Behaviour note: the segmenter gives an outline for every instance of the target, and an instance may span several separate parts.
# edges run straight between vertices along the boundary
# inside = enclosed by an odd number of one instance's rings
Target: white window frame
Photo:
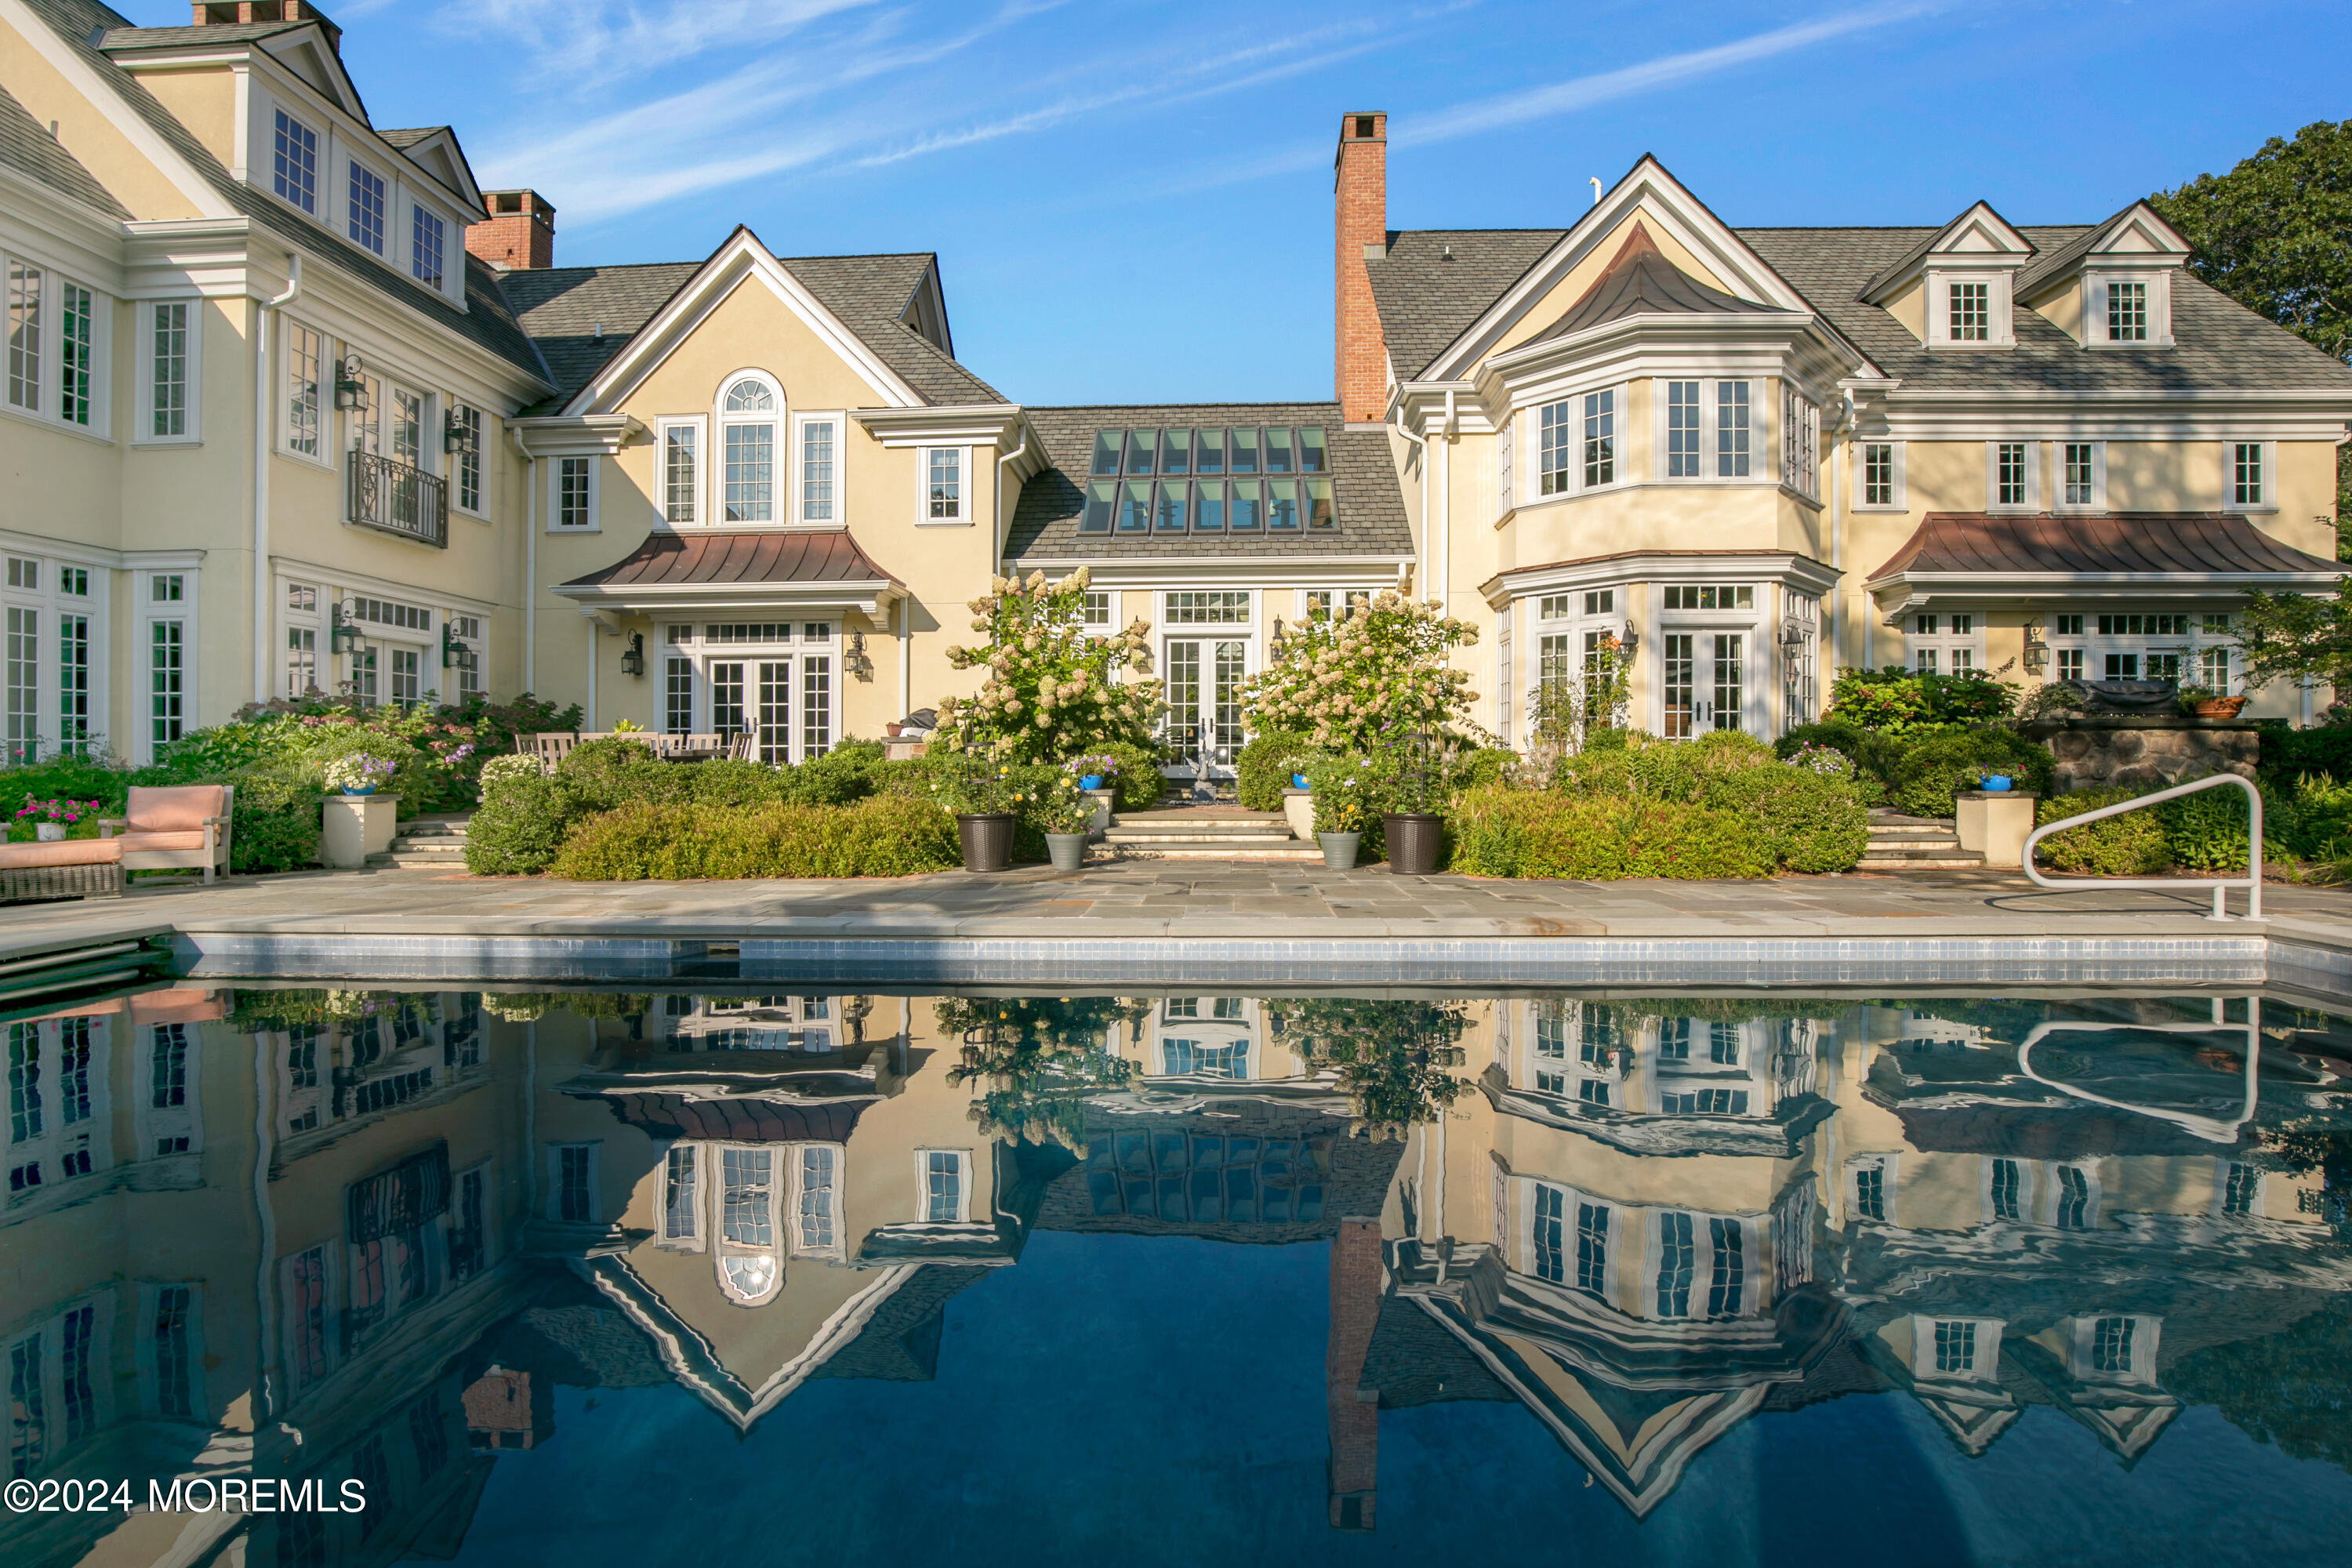
[[[321,166],[332,170],[331,137],[322,130],[312,125],[309,118],[280,103],[272,102],[266,107],[261,130],[265,142],[257,171],[265,176],[258,185],[283,204],[315,222],[319,221],[318,211]],[[281,117],[310,139],[310,205],[304,205],[278,188],[277,167],[277,120]]]
[[[477,506],[467,507],[461,501],[465,453],[447,453],[445,463],[448,505],[453,510],[484,522],[490,522],[491,468],[493,417],[478,403],[461,403],[452,399],[442,409],[442,428],[446,430],[451,421],[464,422],[467,416],[471,416],[471,430],[475,442],[474,458],[478,491]]]
[[[136,301],[137,331],[134,356],[136,395],[131,443],[136,446],[192,446],[201,444],[201,344],[205,306],[200,295],[164,299],[142,299]],[[153,433],[157,385],[155,343],[159,310],[172,306],[185,309],[183,431],[169,436]]]
[[[835,530],[846,528],[845,466],[847,417],[845,410],[794,412],[790,420],[789,485],[789,523],[793,526]],[[807,429],[813,426],[831,426],[832,440],[830,517],[811,519],[806,513],[804,458]]]
[[[604,1206],[601,1186],[601,1140],[551,1141],[545,1144],[546,1178],[544,1218],[551,1223],[601,1224],[604,1219]],[[562,1153],[575,1147],[588,1151],[586,1187],[591,1213],[585,1221],[565,1221],[562,1213]]]
[[[1918,670],[1917,654],[1931,650],[1938,655],[1934,674],[1952,675],[1958,668],[1951,656],[1963,650],[1969,655],[1972,673],[1987,674],[1985,640],[1986,615],[1982,609],[1972,607],[1957,610],[1940,606],[1905,614],[1903,641],[1905,668]],[[1916,628],[1923,618],[1933,618],[1938,629],[1923,633]],[[1951,622],[1965,616],[1970,623],[1967,631],[1951,630]]]
[[[1496,521],[1498,524],[1515,510],[1514,475],[1516,410],[1508,410],[1497,428],[1495,444],[1495,457],[1496,475]]]
[[[2042,510],[2042,469],[2043,463],[2042,443],[2032,441],[1989,440],[1984,444],[1985,510],[1992,513],[2031,513]],[[2021,502],[2004,502],[2000,500],[2000,451],[2003,446],[2021,447],[2025,455],[2025,500]]]
[[[950,445],[926,446],[916,447],[916,525],[926,527],[973,527],[975,511],[972,476],[971,447]],[[957,455],[959,492],[956,515],[935,517],[930,512],[929,471],[932,458],[935,452],[953,452]]]
[[[2276,442],[2271,439],[2226,441],[2221,447],[2221,510],[2237,513],[2274,513],[2280,510]],[[2236,471],[2238,449],[2242,447],[2258,447],[2262,470],[2262,498],[2255,502],[2240,501],[2237,498]]]
[[[2169,311],[2171,269],[2161,268],[2150,270],[2111,270],[2085,271],[2082,284],[2084,315],[2082,336],[2084,346],[2095,349],[2139,350],[2174,347]],[[2137,283],[2145,286],[2148,334],[2146,340],[2116,340],[2109,338],[2109,286],[2114,283]]]
[[[1518,503],[1524,506],[1627,488],[1643,482],[1645,474],[1635,472],[1630,461],[1630,384],[1622,381],[1574,388],[1558,397],[1549,397],[1529,410],[1537,438],[1534,443],[1533,492]],[[1611,396],[1612,479],[1594,484],[1585,483],[1585,400],[1604,395]],[[1568,459],[1565,484],[1548,491],[1543,489],[1543,456],[1540,433],[1543,410],[1553,406],[1565,408]],[[1654,442],[1651,468],[1663,473],[1662,434]],[[1653,411],[1655,428],[1663,432],[1663,411]]]
[[[165,1289],[185,1290],[188,1297],[185,1378],[180,1399],[199,1420],[206,1418],[207,1408],[203,1314],[205,1289],[202,1279],[141,1282],[137,1293],[136,1366],[139,1408],[152,1419],[181,1419],[163,1415],[163,1372],[152,1327]]]
[[[920,1223],[969,1223],[972,1198],[972,1178],[974,1163],[971,1149],[924,1147],[914,1150],[915,1212]],[[929,1157],[941,1154],[953,1156],[959,1163],[957,1211],[952,1220],[940,1221],[929,1218],[929,1198],[928,1183]]]
[[[338,226],[342,238],[380,259],[385,259],[398,215],[400,185],[396,177],[386,175],[365,159],[353,156],[345,158],[342,223]],[[381,186],[382,209],[378,216],[381,243],[372,247],[352,231],[352,206],[357,177],[356,172],[365,174]]]
[[[711,1184],[716,1144],[680,1139],[665,1150],[661,1163],[655,1168],[654,1226],[656,1245],[663,1249],[685,1252],[702,1252],[709,1249],[712,1222]],[[692,1154],[693,1173],[692,1187],[684,1208],[695,1230],[691,1236],[672,1235],[668,1187],[671,1156],[680,1151]]]
[[[2084,514],[2103,512],[2107,510],[2107,444],[2105,440],[2063,441],[2050,443],[2049,461],[2054,487],[2050,510],[2057,513]],[[2091,460],[2091,499],[2087,501],[2066,501],[2068,450],[2070,447],[2089,446]]]
[[[840,1260],[846,1257],[844,1192],[847,1163],[845,1146],[827,1142],[789,1144],[791,1163],[787,1175],[785,1252],[791,1257]],[[802,1212],[805,1185],[805,1166],[810,1154],[822,1152],[831,1162],[830,1205],[831,1242],[821,1245],[805,1245],[801,1233]]]
[[[1763,382],[1753,376],[1705,377],[1661,374],[1652,382],[1651,479],[1673,485],[1744,486],[1772,483],[1773,471],[1766,460],[1772,453],[1764,441],[1768,422],[1762,397]],[[1669,444],[1670,385],[1695,382],[1698,387],[1697,474],[1689,476],[1671,475]],[[1727,386],[1747,387],[1748,426],[1747,474],[1727,475],[1721,472],[1721,391]]]
[[[2014,347],[2013,269],[2007,264],[1994,267],[1941,267],[1926,272],[1926,342],[1928,349],[1977,352]],[[1950,335],[1950,291],[1953,284],[1979,283],[1987,286],[1988,338],[1982,341],[1957,340]]]
[[[1858,512],[1894,513],[1907,511],[1906,474],[1906,443],[1901,440],[1856,440],[1853,492],[1855,499],[1852,510]],[[1890,447],[1890,500],[1885,502],[1870,502],[1864,499],[1867,495],[1867,450],[1874,447]]]
[[[200,727],[199,624],[200,574],[194,565],[139,568],[132,574],[134,643],[132,656],[134,755],[142,763],[152,761],[156,751],[152,704],[152,628],[156,623],[176,621],[181,624],[181,736]],[[158,602],[153,596],[158,579],[181,578],[181,598]]]
[[[790,405],[779,379],[764,370],[743,366],[720,377],[715,389],[703,459],[706,490],[703,516],[709,526],[727,529],[759,529],[781,526],[788,514],[793,463],[790,446],[793,431]],[[726,436],[729,426],[761,425],[771,426],[769,518],[762,520],[730,521],[726,514]],[[724,408],[729,391],[746,378],[761,384],[769,393],[773,406],[768,410],[729,412]]]
[[[20,268],[38,277],[39,297],[34,312],[37,361],[33,374],[34,404],[30,406],[5,400],[5,383],[0,381],[0,412],[55,429],[103,441],[111,440],[113,296],[81,279],[44,261],[14,251],[0,255],[0,292],[5,290],[8,268]],[[68,288],[81,289],[90,295],[88,421],[68,420],[63,414],[62,376],[64,367],[63,300]]]
[[[278,341],[278,365],[275,371],[276,449],[281,456],[324,468],[332,468],[335,460],[333,429],[336,364],[333,342],[327,334],[291,317],[281,317]],[[315,361],[313,450],[305,450],[296,444],[296,428],[292,423],[290,393],[298,345],[304,337],[315,341],[317,351]]]
[[[1872,1152],[1849,1157],[1841,1174],[1841,1198],[1843,1221],[1848,1228],[1858,1222],[1899,1226],[1897,1202],[1900,1152]],[[1874,1167],[1880,1170],[1883,1218],[1872,1219],[1861,1215],[1858,1198],[1858,1176],[1863,1170]]]
[[[1819,503],[1821,404],[1790,378],[1780,379],[1778,416],[1765,439],[1775,464],[1772,476],[1782,489],[1811,502]]]
[[[449,291],[449,281],[453,271],[450,236],[454,229],[462,236],[463,225],[434,204],[414,200],[408,203],[407,221],[404,226],[407,265],[404,269],[412,280],[445,297]],[[437,226],[437,253],[434,258],[435,276],[427,278],[419,271],[418,228],[427,220]]]
[[[654,528],[659,531],[702,527],[708,522],[710,494],[709,417],[698,415],[656,419],[652,483]],[[673,521],[669,516],[669,442],[672,432],[682,430],[693,432],[696,467],[689,490],[690,517]]]
[[[573,454],[559,456],[548,463],[547,490],[543,513],[545,532],[555,535],[569,536],[601,533],[601,478],[602,459],[598,454]],[[567,526],[562,520],[563,488],[566,464],[575,462],[586,464],[585,523]]]

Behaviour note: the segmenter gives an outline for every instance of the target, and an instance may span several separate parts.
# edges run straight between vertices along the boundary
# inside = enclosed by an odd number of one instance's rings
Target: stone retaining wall
[[[2252,779],[2259,753],[2259,731],[2253,725],[2239,721],[2164,717],[2092,717],[2027,724],[2025,733],[2049,746],[2056,760],[2053,793],[2095,788],[2158,788],[2222,771]]]

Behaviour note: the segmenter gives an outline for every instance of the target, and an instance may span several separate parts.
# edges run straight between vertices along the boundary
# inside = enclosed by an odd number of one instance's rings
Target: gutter
[[[1020,442],[1012,452],[1000,458],[995,471],[992,526],[998,541],[994,552],[1000,574],[1004,568],[1006,548],[1009,544],[1009,521],[1003,513],[1003,480],[1006,468],[1024,456],[1028,449],[1031,433],[1028,420],[1024,416],[1016,421],[1021,437]],[[902,713],[907,711],[902,694]]]
[[[283,293],[257,302],[255,338],[254,511],[252,531],[254,604],[253,614],[253,702],[269,701],[272,689],[269,627],[274,626],[268,504],[268,474],[271,443],[270,322],[274,313],[298,297],[301,289],[301,255],[289,251],[289,279]]]
[[[522,663],[522,689],[535,694],[535,632],[537,582],[536,577],[537,499],[536,459],[523,442],[514,422],[508,422],[505,433],[524,464],[526,489],[526,584],[524,595],[525,633]]]

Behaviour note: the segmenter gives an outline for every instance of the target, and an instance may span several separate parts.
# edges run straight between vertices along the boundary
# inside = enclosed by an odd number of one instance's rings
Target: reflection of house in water
[[[2289,1117],[2332,1108],[2333,1072],[2315,1058],[2262,1047],[2259,1031],[2156,1004],[1947,1005],[1930,1012],[1820,1003],[1820,1017],[1675,1017],[1670,1003],[1496,1002],[1487,1015],[1485,1097],[1416,1131],[1382,1223],[1389,1281],[1354,1393],[1385,1409],[1465,1397],[1518,1401],[1637,1516],[1656,1507],[1700,1450],[1747,1417],[1851,1393],[1899,1390],[1916,1397],[1964,1453],[1983,1453],[2031,1403],[2063,1410],[2127,1463],[2147,1450],[2179,1410],[2163,1369],[2200,1348],[2280,1331],[2352,1284],[2352,1269],[2320,1224],[2320,1177],[2271,1168],[2255,1132],[2264,1106]],[[1370,1472],[1352,1508],[1370,1519]]]

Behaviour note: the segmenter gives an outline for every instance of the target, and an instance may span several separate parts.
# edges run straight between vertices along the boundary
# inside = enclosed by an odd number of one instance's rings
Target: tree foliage
[[[1013,761],[1056,761],[1117,744],[1148,744],[1162,702],[1158,680],[1118,678],[1124,672],[1140,676],[1150,669],[1149,625],[1139,618],[1116,636],[1090,636],[1084,619],[1088,574],[1083,568],[1053,583],[1035,572],[1027,579],[996,578],[988,595],[971,602],[972,630],[988,634],[986,646],[948,649],[950,661],[958,669],[980,668],[987,671],[980,694],[970,700],[946,697],[938,705],[943,738],[952,749],[1003,739]]]
[[[1467,674],[1445,664],[1448,649],[1475,644],[1478,633],[1467,623],[1445,616],[1434,605],[1415,603],[1391,590],[1339,616],[1308,619],[1283,638],[1269,667],[1246,683],[1242,700],[1252,731],[1286,730],[1309,734],[1316,747],[1326,752],[1367,752],[1384,737],[1417,732],[1465,732],[1473,699]]]
[[[2352,687],[2352,576],[2340,581],[2337,596],[2332,599],[2251,589],[2237,617],[2233,637],[2241,650],[2244,685],[2252,690],[2281,678]]]

